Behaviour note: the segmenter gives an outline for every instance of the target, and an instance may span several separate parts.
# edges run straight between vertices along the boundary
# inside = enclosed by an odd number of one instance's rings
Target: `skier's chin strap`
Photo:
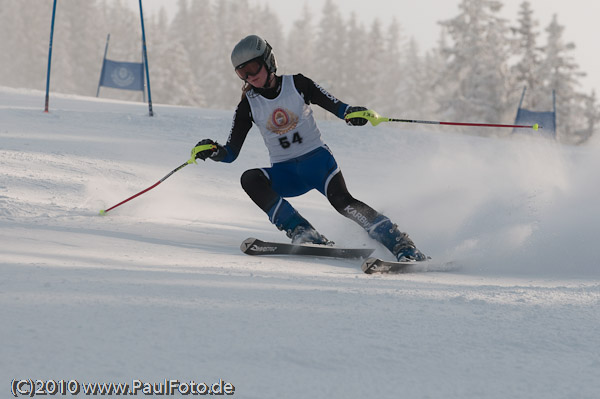
[[[276,76],[275,73],[270,72],[268,77],[265,83],[261,89],[269,89],[272,83],[272,82],[276,80]],[[266,68],[266,65],[265,66]]]
[[[267,79],[266,80],[265,84],[261,87],[255,87],[250,84],[246,81],[246,85],[250,88],[252,88],[257,94],[263,93],[269,90],[272,90],[277,88],[277,83],[273,84],[273,82],[277,82],[277,76],[274,72],[270,72]],[[272,85],[274,87],[269,87]]]

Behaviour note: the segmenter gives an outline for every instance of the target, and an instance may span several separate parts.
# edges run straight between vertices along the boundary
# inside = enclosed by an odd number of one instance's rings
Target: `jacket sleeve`
[[[229,137],[224,147],[227,151],[227,155],[221,162],[231,163],[237,159],[248,133],[252,126],[253,121],[249,103],[245,96],[238,105],[235,111],[233,119],[232,126]]]
[[[303,97],[306,104],[314,104],[319,106],[335,115],[339,118],[343,119],[348,104],[341,101],[328,92],[322,87],[309,78],[301,74],[298,74],[293,77],[296,88],[302,97]]]

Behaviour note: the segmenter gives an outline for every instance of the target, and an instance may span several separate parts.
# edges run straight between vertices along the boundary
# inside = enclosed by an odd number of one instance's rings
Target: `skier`
[[[301,74],[276,76],[277,64],[271,45],[257,35],[250,35],[241,40],[232,51],[231,60],[238,77],[244,81],[242,98],[236,109],[230,134],[226,144],[222,145],[210,139],[201,140],[196,147],[214,143],[214,148],[209,150],[191,150],[196,159],[219,161],[229,163],[235,160],[253,123],[258,126],[270,155],[271,167],[246,170],[241,177],[241,185],[248,195],[268,216],[271,222],[280,230],[284,231],[294,244],[307,243],[329,245],[334,244],[315,229],[285,198],[299,196],[315,188],[322,193],[339,213],[357,223],[367,231],[370,237],[381,243],[400,261],[422,261],[427,257],[418,250],[407,234],[399,231],[396,225],[387,217],[351,196],[339,167],[331,152],[321,139],[321,134],[316,124],[310,104],[315,104],[343,119],[350,113],[368,109],[343,103],[310,79]],[[352,126],[362,126],[368,122],[363,118],[350,118],[345,121]]]

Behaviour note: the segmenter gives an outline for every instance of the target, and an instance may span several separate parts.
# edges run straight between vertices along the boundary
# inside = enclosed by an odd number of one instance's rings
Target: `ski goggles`
[[[249,77],[257,75],[261,70],[264,64],[260,61],[255,59],[247,62],[238,66],[235,70],[240,79],[245,80]]]

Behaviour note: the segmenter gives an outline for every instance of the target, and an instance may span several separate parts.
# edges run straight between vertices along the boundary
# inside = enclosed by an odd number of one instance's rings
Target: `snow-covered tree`
[[[57,7],[52,54],[51,87],[53,91],[67,93],[84,94],[77,90],[77,81],[75,81],[77,75],[74,71],[78,68],[75,63],[76,61],[71,58],[73,53],[71,41],[73,36],[77,34],[74,29],[74,21],[71,14],[68,9],[69,8]],[[100,67],[96,74],[98,80],[100,73]],[[100,59],[99,63],[101,67],[102,60]]]
[[[573,141],[576,143],[582,143],[586,141],[594,134],[597,129],[597,125],[600,120],[600,107],[598,103],[595,91],[593,90],[590,95],[585,97],[584,104],[584,109],[583,111],[586,124],[583,129],[578,130],[576,133],[576,137]]]
[[[544,87],[542,76],[539,69],[540,62],[543,56],[542,50],[538,43],[539,32],[537,30],[539,23],[533,17],[533,12],[529,1],[524,1],[519,7],[517,26],[512,29],[515,36],[515,50],[516,62],[512,67],[512,71],[515,81],[515,91],[520,92],[524,86],[527,88],[527,95],[525,103],[529,109],[536,110],[540,102],[547,105],[547,99],[551,98],[551,94]]]
[[[152,44],[153,63],[149,63],[153,98],[154,102],[178,105],[204,105],[204,93],[199,87],[194,73],[189,50],[191,47],[189,35],[184,34],[186,26],[190,26],[188,6],[186,0],[181,0],[179,4],[180,8],[174,19],[173,25],[178,27],[169,30],[166,21],[166,15],[162,12],[157,26],[153,26],[156,33],[161,33]]]
[[[381,29],[381,22],[376,18],[371,25],[370,29],[367,35],[367,44],[364,48],[356,50],[364,52],[365,60],[364,69],[362,74],[352,80],[361,80],[367,85],[367,100],[370,107],[381,110],[389,103],[388,98],[390,98],[392,93],[390,87],[397,83],[385,76],[387,70],[385,62],[386,46],[383,33]]]
[[[394,18],[388,27],[385,34],[384,45],[384,53],[381,54],[382,60],[382,69],[378,77],[380,84],[384,84],[385,90],[382,96],[382,105],[376,109],[383,114],[390,115],[397,115],[401,112],[406,111],[406,106],[410,100],[408,98],[410,95],[404,88],[408,85],[415,83],[409,75],[407,68],[409,46],[403,32],[398,20]]]
[[[580,80],[585,74],[581,72],[572,54],[575,46],[572,42],[565,42],[563,35],[564,27],[558,23],[558,19],[555,14],[552,20],[546,29],[547,35],[547,42],[544,48],[544,58],[540,66],[541,74],[544,79],[544,86],[549,90],[555,90],[556,96],[557,118],[557,136],[564,141],[570,141],[569,137],[573,135],[582,124],[585,96],[578,92]]]
[[[246,35],[259,34],[272,45],[278,60],[280,74],[304,73],[342,100],[354,105],[366,105],[386,114],[421,119],[494,122],[511,122],[523,86],[527,86],[526,107],[537,110],[551,110],[552,90],[556,90],[559,138],[568,143],[582,142],[596,129],[600,116],[595,93],[584,94],[579,81],[583,75],[573,57],[574,44],[564,42],[563,29],[555,17],[546,30],[547,42],[542,48],[539,44],[538,22],[534,18],[530,0],[522,0],[516,20],[511,26],[500,15],[502,0],[461,0],[458,16],[441,22],[442,28],[439,45],[423,53],[415,40],[408,41],[396,20],[386,27],[377,20],[364,24],[354,13],[345,19],[335,0],[326,0],[322,8],[313,14],[308,0],[286,34],[278,18],[267,4],[248,0],[178,0],[176,13],[170,18],[163,9],[160,13],[146,13],[146,34],[153,101],[232,110],[239,100],[242,84],[232,69],[230,56],[233,46]],[[94,96],[99,77],[106,35],[111,34],[108,58],[117,61],[139,62],[142,58],[140,21],[137,5],[128,0],[62,0],[58,3],[52,62],[51,90]],[[0,13],[0,63],[0,85],[44,89],[45,84],[52,2],[35,0],[2,0]],[[142,99],[141,93],[103,88],[101,96],[138,101]],[[316,107],[318,117],[333,118]]]
[[[31,1],[15,0],[3,0],[0,9],[0,63],[0,84],[17,87],[34,88],[41,88],[45,86],[50,26],[50,16],[52,12],[52,5],[49,1],[33,5]]]
[[[406,46],[405,55],[400,70],[402,75],[401,80],[401,84],[397,93],[397,101],[402,117],[424,119],[431,118],[435,112],[435,102],[436,94],[434,88],[435,77],[438,71],[434,69],[433,56],[429,55],[422,56],[418,45],[415,39],[411,38]]]
[[[331,0],[326,0],[316,31],[315,66],[315,74],[314,79],[335,94],[341,97],[340,90],[345,80],[339,77],[346,70],[343,61],[345,57],[347,43],[345,39],[345,34],[346,30],[338,6]]]
[[[365,50],[369,47],[369,38],[364,28],[359,22],[355,13],[351,13],[349,20],[345,23],[346,27],[346,35],[345,39],[346,43],[347,51],[340,55],[341,61],[339,74],[343,81],[338,82],[339,90],[336,89],[335,94],[347,102],[354,105],[367,105],[375,107],[369,103],[372,97],[372,92],[369,81],[363,78],[369,73],[368,64],[369,53]]]
[[[509,107],[515,107],[509,100],[509,82],[508,63],[510,52],[507,23],[499,14],[503,4],[495,0],[464,0],[459,4],[460,14],[441,23],[448,35],[450,45],[442,49],[446,59],[446,66],[443,73],[444,92],[440,99],[440,104],[444,114],[449,118],[457,120],[480,120],[486,122],[502,122],[507,120]]]
[[[279,56],[280,51],[278,49],[277,56],[278,60],[281,59],[286,65],[281,69],[291,73],[296,73],[301,72],[309,77],[313,76],[315,58],[314,57],[316,42],[313,34],[316,28],[313,22],[313,15],[307,2],[305,2],[301,13],[299,17],[291,26],[287,39],[285,59]]]
[[[286,47],[286,41],[282,26],[276,14],[271,9],[267,3],[263,6],[260,6],[252,10],[250,22],[251,22],[247,28],[249,32],[259,35],[261,37],[265,38],[275,51],[278,62],[282,68],[282,72],[284,72],[287,65],[288,51],[291,50]],[[268,23],[264,23],[264,21],[268,21]],[[242,38],[241,35],[238,40]]]

